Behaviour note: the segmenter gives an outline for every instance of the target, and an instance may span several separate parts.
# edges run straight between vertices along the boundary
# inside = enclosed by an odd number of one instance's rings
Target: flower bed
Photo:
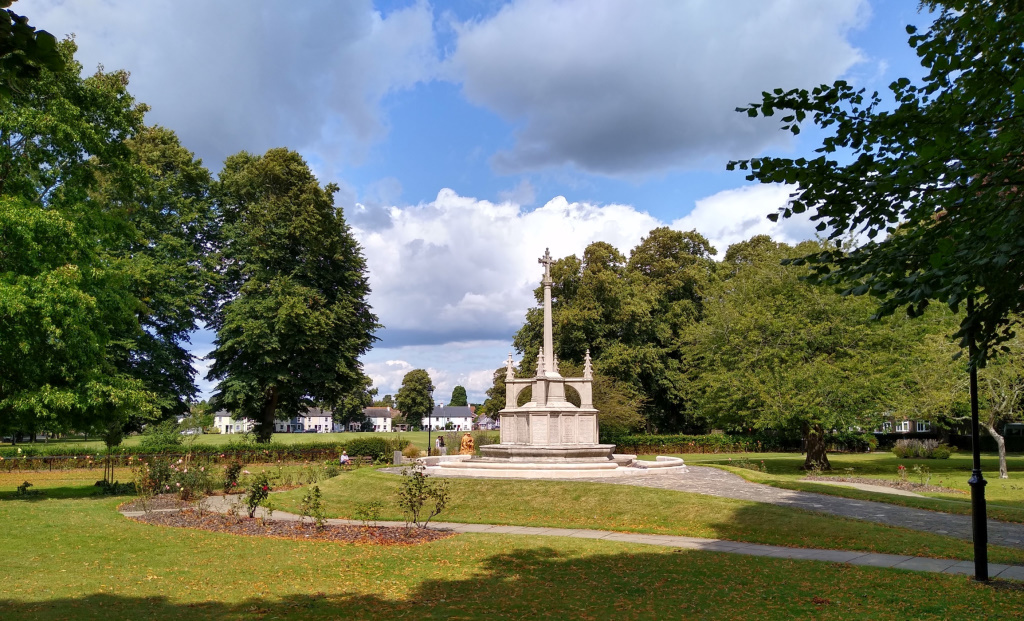
[[[453,531],[423,528],[343,525],[328,524],[319,529],[311,524],[294,521],[279,521],[267,519],[252,519],[213,513],[200,513],[190,508],[180,511],[156,511],[129,518],[142,523],[181,528],[190,528],[246,536],[283,538],[307,541],[329,541],[342,543],[378,545],[406,545],[424,543],[454,536]]]

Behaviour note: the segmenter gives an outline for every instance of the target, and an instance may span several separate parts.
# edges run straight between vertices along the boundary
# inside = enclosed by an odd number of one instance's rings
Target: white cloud
[[[424,1],[384,15],[374,10],[371,1],[283,3],[266,0],[219,2],[196,0],[66,2],[59,0],[26,0],[17,6],[37,26],[59,36],[75,33],[86,73],[101,63],[110,69],[123,68],[132,72],[132,94],[154,107],[147,120],[170,127],[215,170],[227,154],[243,149],[256,152],[283,145],[319,154],[326,161],[358,159],[368,144],[382,135],[386,127],[378,109],[380,100],[390,91],[409,87],[434,75],[437,59],[432,10]]]
[[[716,258],[721,259],[729,245],[749,239],[756,235],[768,235],[777,241],[792,244],[814,238],[816,224],[810,220],[810,212],[772,222],[766,217],[787,204],[793,186],[759,184],[722,191],[697,201],[694,209],[687,215],[672,222],[671,228],[687,231],[695,229],[707,238],[719,252]]]
[[[378,398],[388,394],[396,394],[406,373],[417,368],[426,369],[435,386],[434,398],[436,402],[449,403],[455,385],[465,386],[471,404],[484,401],[486,390],[491,387],[494,370],[502,366],[510,347],[508,341],[475,341],[445,344],[441,346],[409,346],[390,348],[376,348],[364,357],[364,369],[378,390]]]
[[[370,274],[371,303],[386,327],[383,346],[392,346],[486,339],[508,339],[521,324],[526,309],[534,304],[532,290],[539,285],[541,270],[536,261],[548,247],[555,258],[579,253],[592,241],[604,240],[628,252],[647,232],[661,224],[657,219],[628,205],[596,205],[569,201],[559,196],[533,211],[524,211],[514,202],[497,203],[460,196],[450,189],[443,189],[433,202],[389,210],[391,225],[387,230],[352,227],[364,249]]]
[[[778,87],[812,86],[836,79],[862,58],[847,40],[848,32],[865,21],[869,8],[866,0],[794,0],[767,2],[760,0],[654,0],[640,4],[616,0],[514,0],[489,18],[455,25],[458,41],[446,67],[450,79],[462,82],[466,98],[522,125],[512,149],[498,153],[492,162],[499,171],[511,172],[570,164],[591,172],[616,175],[648,172],[755,154],[765,147],[785,139],[774,120],[760,122],[734,112],[735,108],[760,99],[760,92]]]

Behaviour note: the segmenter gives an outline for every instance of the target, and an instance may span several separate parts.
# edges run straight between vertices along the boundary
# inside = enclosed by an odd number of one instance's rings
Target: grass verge
[[[261,539],[138,524],[115,514],[116,499],[50,500],[38,502],[0,501],[0,521],[17,527],[18,535],[5,541],[5,581],[0,604],[6,618],[27,620],[138,618],[173,619],[521,619],[525,618],[632,619],[690,618],[713,619],[887,619],[1016,618],[1024,603],[1024,592],[1009,585],[979,585],[964,577],[702,552],[584,539],[483,535],[464,535],[420,546],[377,547],[279,539]]]
[[[450,479],[452,502],[438,519],[459,522],[571,528],[590,528],[616,531],[691,536],[806,548],[841,549],[968,560],[973,558],[972,543],[954,538],[761,503],[644,487],[596,483],[545,481]],[[398,476],[364,468],[319,484],[329,516],[353,519],[359,504],[381,499],[386,504],[381,519],[399,520],[404,518],[393,502],[401,480]],[[1024,565],[1024,550],[990,546],[990,561]],[[286,511],[298,512],[304,489],[275,494],[275,505]]]

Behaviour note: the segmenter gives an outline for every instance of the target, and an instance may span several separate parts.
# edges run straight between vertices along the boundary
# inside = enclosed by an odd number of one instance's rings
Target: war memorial
[[[676,457],[659,456],[653,461],[639,461],[636,455],[615,454],[615,445],[599,443],[599,414],[593,403],[593,373],[589,351],[585,355],[583,377],[567,378],[559,373],[557,357],[554,353],[550,269],[553,261],[548,249],[538,262],[543,265],[543,344],[539,350],[536,375],[531,378],[516,378],[511,353],[506,362],[506,406],[500,413],[500,443],[480,447],[480,456],[457,455],[440,458],[425,458],[421,460],[430,473],[451,476],[540,478],[628,476],[662,472],[679,472],[687,470],[684,461]],[[567,399],[566,388],[576,391],[579,396],[579,407]],[[531,400],[519,406],[519,397],[527,388],[531,389]]]

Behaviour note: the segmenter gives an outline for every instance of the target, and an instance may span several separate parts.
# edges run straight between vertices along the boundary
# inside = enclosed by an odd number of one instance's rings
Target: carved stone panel
[[[595,432],[595,416],[580,416],[578,421],[579,433],[579,438],[578,442],[581,444],[587,444],[596,443]]]
[[[540,445],[546,444],[547,440],[547,428],[548,416],[545,414],[531,416],[530,424],[531,428],[531,444]]]
[[[566,444],[573,444],[577,443],[576,424],[576,416],[562,416],[561,443]]]
[[[530,440],[529,429],[529,421],[526,415],[516,416],[516,436],[515,443],[528,444]]]
[[[560,435],[559,431],[561,423],[563,417],[561,417],[556,414],[551,414],[548,420],[548,436],[547,443],[552,445],[559,444],[560,440]]]

